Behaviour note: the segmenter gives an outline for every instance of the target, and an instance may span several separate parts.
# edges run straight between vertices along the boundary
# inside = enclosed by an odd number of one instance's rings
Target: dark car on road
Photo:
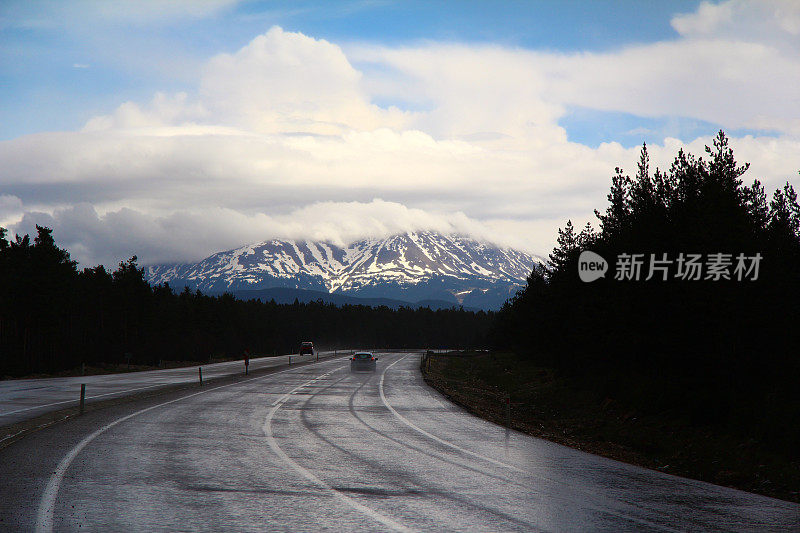
[[[306,341],[301,343],[300,351],[299,354],[302,355],[307,355],[305,354],[313,355],[314,351],[313,342],[309,341]]]
[[[351,372],[358,371],[376,371],[376,362],[377,360],[371,352],[356,352],[350,360]]]

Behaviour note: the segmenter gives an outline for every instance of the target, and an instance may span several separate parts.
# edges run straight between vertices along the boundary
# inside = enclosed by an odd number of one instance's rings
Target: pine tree
[[[742,183],[741,176],[749,169],[750,163],[745,163],[744,165],[737,167],[733,151],[729,146],[727,137],[721,129],[713,140],[713,148],[706,146],[705,150],[712,157],[708,164],[710,183],[714,185],[724,194],[728,196],[727,201],[738,201]]]
[[[568,221],[564,229],[558,229],[557,245],[549,256],[551,269],[556,272],[563,271],[567,264],[570,258],[579,247],[579,240],[571,220]]]
[[[783,188],[775,191],[770,205],[769,220],[768,226],[771,234],[775,237],[790,242],[800,240],[800,206],[798,203],[797,194],[792,185],[788,181]]]
[[[618,166],[612,179],[611,189],[607,197],[609,204],[604,215],[595,209],[595,215],[600,221],[600,229],[602,234],[609,238],[616,237],[627,224],[630,214],[630,191],[631,181],[629,176],[624,175],[621,169]]]
[[[597,241],[599,236],[591,224],[588,221],[581,231],[577,238],[578,247],[582,250],[592,247]]]
[[[643,144],[640,154],[640,159],[637,168],[637,173],[631,183],[630,194],[630,200],[631,210],[634,217],[647,219],[651,218],[655,215],[656,193],[653,180],[650,175],[649,166],[649,153],[648,155],[646,144]]]
[[[761,232],[766,229],[769,218],[769,207],[767,203],[767,196],[763,186],[757,178],[750,187],[743,187],[743,199],[753,227]]]

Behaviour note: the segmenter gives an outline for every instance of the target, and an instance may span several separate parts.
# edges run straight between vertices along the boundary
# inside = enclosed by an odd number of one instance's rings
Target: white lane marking
[[[400,523],[364,505],[336,489],[301,466],[292,459],[282,450],[273,436],[272,427],[272,421],[276,413],[295,391],[325,376],[330,375],[333,370],[303,384],[286,394],[275,403],[268,415],[262,428],[272,451],[284,462],[303,477],[320,487],[335,498],[387,527],[397,531],[408,532],[412,530]]]
[[[36,533],[50,533],[53,529],[53,516],[57,497],[63,477],[74,459],[88,444],[98,436],[118,424],[154,409],[219,389],[252,381],[268,379],[278,374],[303,369],[301,368],[291,368],[271,373],[266,375],[214,387],[146,408],[116,420],[102,427],[86,437],[75,446],[61,461],[51,476],[40,500],[37,515],[35,529]],[[319,364],[315,362],[310,364]]]
[[[384,381],[386,373],[390,368],[407,357],[406,355],[386,367],[381,375],[379,386],[379,394],[381,399],[384,404],[402,423],[421,434],[439,443],[466,454],[489,462],[502,467],[508,468],[521,473],[532,474],[528,471],[509,464],[464,448],[430,433],[412,423],[406,418],[394,409],[387,399],[384,392]]]
[[[500,466],[528,475],[537,475],[550,482],[557,483],[564,485],[564,482],[555,480],[503,462],[495,459],[463,448],[453,443],[440,438],[420,428],[411,422],[394,409],[387,399],[384,392],[384,380],[386,373],[390,368],[404,359],[409,356],[407,354],[386,367],[381,375],[379,386],[379,393],[382,401],[387,408],[402,422],[409,427],[422,434],[444,445],[464,453]],[[676,532],[680,531],[661,524],[656,523],[627,514],[623,512],[618,512],[619,516],[623,517],[635,522],[643,524],[666,531]],[[587,501],[587,506],[597,511],[604,512],[610,512],[609,509],[600,507],[592,504]],[[597,494],[587,491],[573,488],[571,485],[567,485],[576,490],[583,493],[590,497],[597,497]]]
[[[182,382],[174,382],[162,383],[149,386],[130,389],[101,394],[100,395],[88,396],[84,399],[93,399],[116,394],[120,394],[162,386],[167,386],[175,384],[187,383],[188,381]],[[58,405],[68,403],[77,403],[80,401],[74,399],[70,400],[61,401],[48,404],[43,404],[1,413],[0,416],[4,416],[26,411]]]
[[[176,380],[159,383],[153,385],[117,391],[85,397],[86,400],[99,398],[117,394],[122,394],[157,387],[163,387],[180,384],[191,383],[195,382],[191,376],[187,376],[185,380]],[[80,401],[72,399],[45,404],[42,404],[0,413],[0,417],[36,409],[69,403],[77,403]],[[213,372],[208,372],[207,377],[208,379],[212,378],[230,376],[238,372],[217,374],[219,373],[215,372],[221,368],[227,371],[227,366],[238,366],[240,364],[236,361],[231,362],[217,363],[226,366],[215,368]],[[252,367],[251,372],[257,370],[279,366],[281,362],[275,361],[276,364],[270,365],[259,365],[256,367]],[[174,369],[166,369],[167,372]],[[236,362],[236,365],[231,364]]]

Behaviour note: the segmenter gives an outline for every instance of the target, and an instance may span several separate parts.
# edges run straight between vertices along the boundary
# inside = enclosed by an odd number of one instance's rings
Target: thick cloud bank
[[[157,93],[150,102],[124,102],[106,115],[90,118],[80,132],[43,132],[0,143],[0,223],[17,232],[30,232],[36,223],[54,226],[56,239],[84,264],[113,263],[136,253],[144,263],[196,260],[215,251],[273,237],[324,239],[342,244],[365,236],[428,228],[464,232],[545,255],[554,242],[555,229],[567,220],[589,221],[593,208],[602,206],[614,166],[633,169],[639,151],[613,142],[590,147],[571,141],[559,122],[570,105],[648,117],[680,116],[711,122],[729,130],[747,128],[756,134],[732,139],[738,159],[752,162],[749,178],[760,177],[770,189],[796,175],[800,145],[800,56],[798,45],[800,10],[794,2],[730,2],[701,5],[697,12],[674,17],[672,23],[679,36],[674,41],[641,45],[608,52],[564,54],[488,46],[431,43],[398,48],[334,43],[274,27],[235,52],[211,56],[194,88],[178,94]],[[655,165],[667,166],[680,146],[699,154],[710,139],[666,139],[649,149]]]

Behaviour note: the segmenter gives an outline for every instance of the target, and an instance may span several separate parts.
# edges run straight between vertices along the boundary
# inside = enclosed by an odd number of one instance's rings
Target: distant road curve
[[[418,354],[380,354],[377,372],[351,374],[347,359],[335,358],[256,377],[134,401],[99,410],[31,434],[0,451],[0,529],[48,531],[107,530],[341,531],[798,531],[800,505],[651,471],[595,456],[502,428],[470,415],[424,384],[418,371]]]

